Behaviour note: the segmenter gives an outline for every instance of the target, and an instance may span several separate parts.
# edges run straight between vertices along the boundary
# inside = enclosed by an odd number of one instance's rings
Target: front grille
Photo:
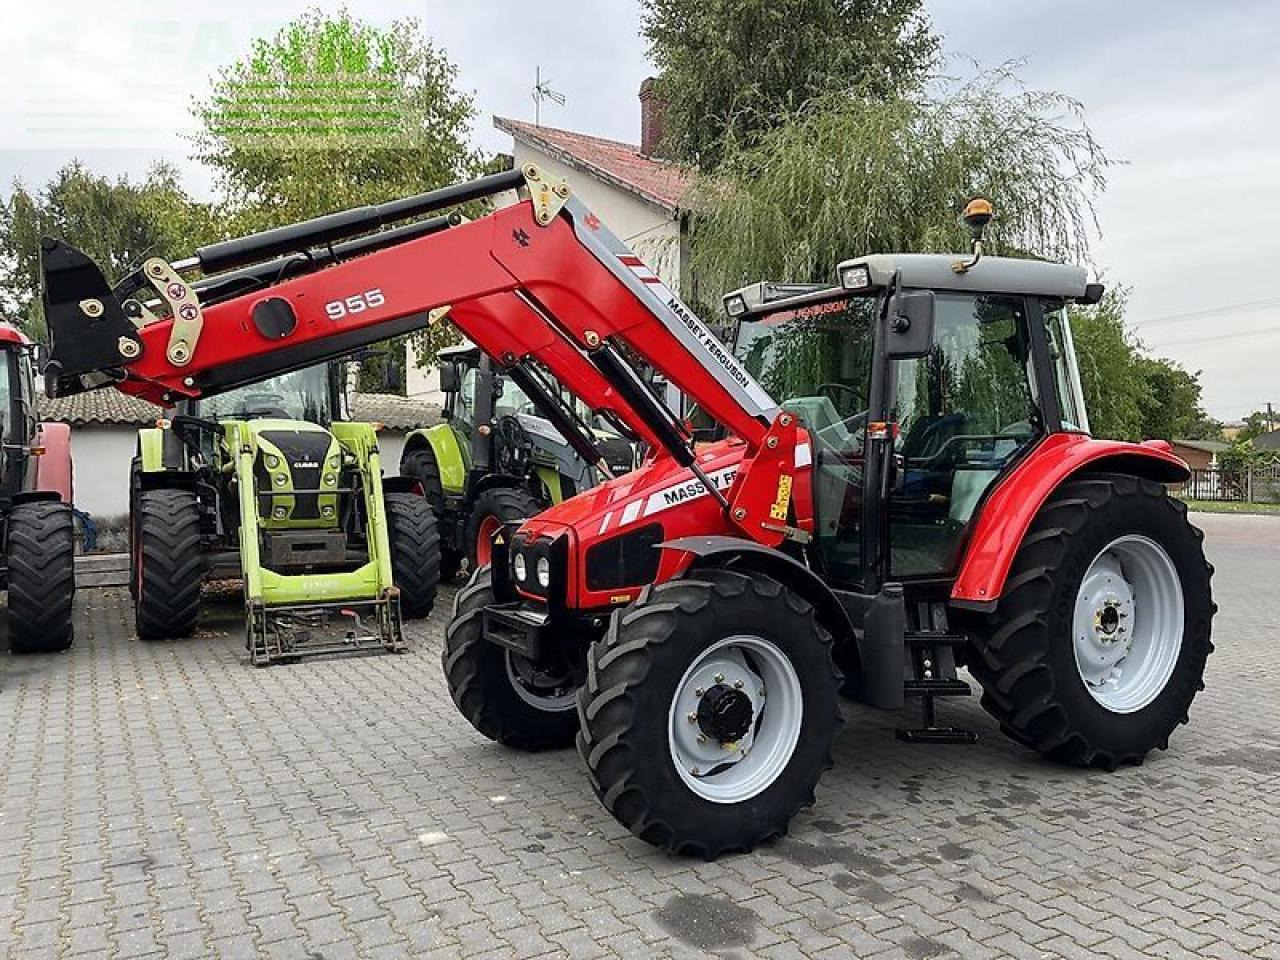
[[[260,433],[261,439],[277,448],[288,467],[294,490],[319,491],[332,439],[328,432],[293,430],[271,430]],[[314,520],[320,517],[319,493],[313,492],[295,494],[292,520]],[[265,517],[270,516],[274,504],[279,498],[263,496],[260,500],[260,513]],[[269,476],[263,489],[279,490],[271,485]]]

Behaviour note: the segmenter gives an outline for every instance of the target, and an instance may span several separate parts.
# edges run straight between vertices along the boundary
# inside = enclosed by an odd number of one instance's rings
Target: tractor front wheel
[[[75,589],[75,557],[74,518],[70,504],[51,501],[18,503],[9,514],[7,534],[8,596],[8,629],[10,650],[15,653],[48,653],[66,650],[73,642],[72,612]]]
[[[1203,684],[1214,606],[1201,532],[1188,522],[1185,507],[1157,483],[1125,475],[1097,475],[1063,485],[1038,513],[1017,554],[997,611],[977,627],[977,648],[969,666],[984,688],[983,704],[1010,737],[1056,760],[1113,770],[1120,763],[1140,763],[1153,748],[1166,749],[1171,733],[1188,719],[1190,705]]]
[[[441,572],[440,544],[434,513],[425,499],[413,493],[387,493],[385,497],[385,513],[387,520],[393,580],[400,591],[400,603],[403,616],[413,619],[426,617],[433,608]]]
[[[489,566],[479,568],[456,597],[453,617],[446,630],[442,661],[450,694],[457,708],[479,733],[504,745],[530,752],[571,746],[577,732],[576,683],[568,669],[532,662],[485,639],[482,633],[483,608],[494,601]]]
[[[477,498],[467,522],[466,539],[470,571],[474,571],[491,563],[493,535],[507,523],[526,519],[543,511],[547,505],[527,490],[519,487],[492,487],[482,492]]]
[[[198,501],[195,494],[187,490],[157,489],[137,493],[132,551],[136,581],[135,614],[138,638],[149,641],[188,636],[194,631],[198,620],[201,589],[206,567],[201,540],[201,526]]]
[[[587,765],[595,793],[615,818],[642,839],[674,853],[713,858],[730,851],[749,851],[759,843],[785,833],[796,812],[812,803],[818,779],[831,764],[831,746],[841,718],[838,706],[839,673],[832,659],[832,640],[804,599],[768,577],[720,570],[693,571],[687,578],[649,587],[633,605],[613,615],[607,635],[589,651],[587,682],[579,696],[579,750]]]

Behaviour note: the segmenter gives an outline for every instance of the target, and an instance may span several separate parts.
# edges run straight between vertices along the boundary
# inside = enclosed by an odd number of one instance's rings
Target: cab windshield
[[[213,420],[269,418],[300,420],[324,425],[333,421],[332,402],[329,387],[327,366],[323,364],[280,375],[215,396],[200,398],[198,405],[198,415]]]

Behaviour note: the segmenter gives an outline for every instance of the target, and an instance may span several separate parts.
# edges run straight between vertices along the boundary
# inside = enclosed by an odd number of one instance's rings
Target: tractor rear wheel
[[[201,525],[198,501],[194,493],[186,490],[158,489],[140,491],[136,499],[133,550],[136,575],[135,615],[137,633],[140,639],[149,641],[188,636],[194,631],[198,618],[202,583],[207,570],[201,540]]]
[[[492,555],[492,538],[504,524],[529,518],[545,510],[548,504],[522,487],[491,487],[480,494],[476,500],[467,522],[466,539],[470,569],[474,571],[490,563]]]
[[[434,513],[424,498],[412,493],[389,493],[384,496],[394,584],[400,589],[400,605],[403,616],[412,619],[425,618],[431,611],[435,601],[441,566],[440,545]]]
[[[444,523],[446,505],[437,457],[432,447],[426,446],[407,452],[402,459],[400,469],[402,475],[416,479],[421,485],[426,500],[436,517],[438,528]],[[463,556],[452,543],[440,540],[440,578],[445,581],[452,581],[461,569]]]
[[[1125,475],[1095,475],[1063,485],[1042,508],[1022,541],[996,612],[977,626],[977,648],[969,666],[984,688],[983,704],[1010,737],[1055,760],[1111,770],[1121,763],[1140,763],[1153,748],[1167,749],[1170,734],[1188,719],[1189,707],[1203,684],[1214,606],[1211,593],[1211,568],[1203,556],[1202,533],[1188,522],[1185,506],[1157,483]]]
[[[456,595],[453,618],[446,629],[442,661],[451,697],[463,716],[484,736],[510,747],[528,751],[566,748],[572,744],[578,728],[576,685],[569,671],[534,663],[485,639],[482,633],[482,609],[494,600],[489,566],[475,571],[466,587]]]
[[[49,653],[65,650],[72,645],[74,636],[72,613],[75,589],[75,553],[74,518],[70,504],[52,501],[17,503],[9,514],[7,536],[8,595],[8,632],[10,650],[15,653]]]
[[[641,839],[674,853],[713,858],[730,851],[749,851],[759,843],[785,833],[798,810],[813,803],[816,784],[831,762],[831,746],[841,719],[838,703],[839,674],[832,657],[832,639],[804,599],[768,577],[720,570],[695,570],[686,578],[649,587],[632,606],[614,613],[607,635],[589,650],[587,682],[579,694],[579,750],[588,767],[594,791],[613,816]]]

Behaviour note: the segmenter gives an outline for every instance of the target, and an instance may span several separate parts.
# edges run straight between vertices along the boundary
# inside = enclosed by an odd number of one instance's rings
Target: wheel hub
[[[741,690],[718,682],[701,697],[696,713],[698,725],[704,734],[722,744],[739,741],[751,728],[754,717],[754,709],[750,697]]]

